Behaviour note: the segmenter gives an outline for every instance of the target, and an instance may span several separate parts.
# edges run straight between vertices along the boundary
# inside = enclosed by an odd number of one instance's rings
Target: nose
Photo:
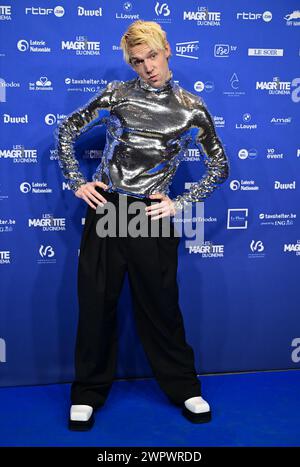
[[[153,68],[153,64],[152,66],[150,59],[149,60],[145,59],[144,60],[144,67],[147,74],[148,72],[148,74],[152,72]]]

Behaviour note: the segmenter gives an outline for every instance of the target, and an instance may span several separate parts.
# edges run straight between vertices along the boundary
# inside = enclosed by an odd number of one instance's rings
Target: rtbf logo
[[[63,7],[61,6],[57,6],[53,8],[33,7],[29,7],[25,8],[25,14],[28,15],[28,14],[46,16],[53,14],[57,17],[61,17],[64,16],[65,11]]]
[[[245,12],[241,12],[237,13],[237,19],[248,20],[259,20],[261,19],[266,22],[270,22],[272,19],[272,14],[270,11],[266,11],[262,13]]]

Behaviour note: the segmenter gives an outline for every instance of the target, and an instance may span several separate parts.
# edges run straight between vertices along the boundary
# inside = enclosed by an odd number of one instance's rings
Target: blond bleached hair
[[[146,44],[150,47],[154,49],[160,49],[164,50],[168,43],[166,33],[159,24],[153,21],[136,20],[135,22],[131,23],[127,30],[122,37],[120,42],[120,46],[123,51],[123,58],[127,64],[131,64],[130,61],[129,50],[133,47],[142,44]]]

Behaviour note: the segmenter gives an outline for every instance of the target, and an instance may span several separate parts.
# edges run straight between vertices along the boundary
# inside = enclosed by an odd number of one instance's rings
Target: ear
[[[167,53],[166,59],[167,58],[169,58],[171,54],[171,51],[169,43],[167,41],[166,47],[165,45],[165,50]]]

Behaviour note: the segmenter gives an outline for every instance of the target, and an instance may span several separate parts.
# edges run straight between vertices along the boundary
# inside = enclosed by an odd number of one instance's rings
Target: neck
[[[159,92],[173,87],[174,84],[173,79],[173,74],[172,70],[169,69],[168,71],[168,75],[164,83],[160,87],[156,88],[152,86],[141,78],[142,77],[138,77],[138,81],[140,85],[143,89],[152,91],[157,92]]]

